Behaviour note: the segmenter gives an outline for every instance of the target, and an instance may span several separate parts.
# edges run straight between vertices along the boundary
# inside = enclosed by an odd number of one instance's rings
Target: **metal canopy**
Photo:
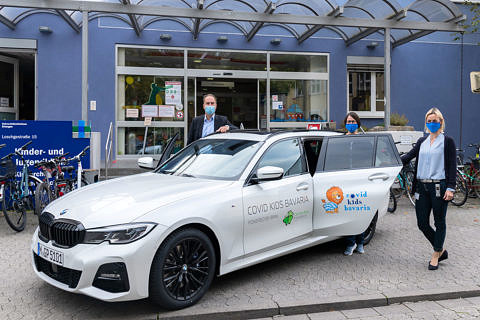
[[[402,7],[396,0],[349,0],[341,7],[333,0],[198,0],[194,1],[178,0],[112,0],[90,1],[64,0],[0,0],[0,22],[13,30],[18,22],[35,13],[45,12],[61,16],[76,32],[80,32],[83,11],[88,12],[89,20],[104,16],[112,17],[125,22],[140,36],[142,31],[149,25],[160,20],[175,20],[192,33],[193,39],[197,39],[203,30],[213,23],[226,22],[236,27],[250,41],[264,27],[270,25],[282,26],[302,43],[323,28],[329,29],[337,33],[349,45],[375,32],[383,33],[384,28],[391,29],[392,48],[398,46],[435,31],[443,31],[460,32],[464,30],[456,24],[466,18],[450,0],[416,0],[406,7]]]

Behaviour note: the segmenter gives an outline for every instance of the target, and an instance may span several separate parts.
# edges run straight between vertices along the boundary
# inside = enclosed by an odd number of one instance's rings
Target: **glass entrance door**
[[[0,74],[2,75],[0,78],[0,120],[14,120],[18,119],[18,111],[19,95],[18,90],[19,86],[19,65],[18,60],[13,58],[0,55]]]
[[[194,100],[195,107],[191,109],[196,110],[196,116],[204,114],[203,105],[203,96],[207,94],[214,94],[217,98],[217,109],[216,113],[227,117],[227,119],[239,128],[242,124],[245,129],[258,129],[259,125],[259,80],[255,79],[242,78],[238,79],[226,78],[202,77],[198,77],[193,79],[195,95]]]

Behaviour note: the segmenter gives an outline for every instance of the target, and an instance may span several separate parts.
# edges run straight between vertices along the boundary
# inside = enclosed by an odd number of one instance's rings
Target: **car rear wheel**
[[[364,243],[365,245],[369,243],[373,237],[375,233],[377,220],[378,220],[378,213],[376,213],[367,229],[365,230],[364,235]]]
[[[155,303],[166,309],[171,310],[179,309],[191,306],[201,299],[208,289],[214,277],[215,273],[216,260],[214,248],[208,236],[199,230],[195,229],[184,229],[175,232],[168,237],[161,245],[154,258],[151,269],[149,285],[150,299]]]

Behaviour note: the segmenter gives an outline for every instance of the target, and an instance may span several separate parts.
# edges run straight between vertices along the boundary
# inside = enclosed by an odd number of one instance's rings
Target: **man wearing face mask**
[[[227,117],[216,114],[217,102],[216,97],[212,94],[206,94],[203,99],[203,107],[205,111],[205,115],[198,116],[193,119],[189,131],[187,145],[214,132],[219,132],[224,133],[232,129],[238,129],[237,127],[230,123]]]

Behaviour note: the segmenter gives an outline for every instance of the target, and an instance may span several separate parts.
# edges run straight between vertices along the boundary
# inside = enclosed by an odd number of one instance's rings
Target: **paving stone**
[[[400,304],[393,304],[395,305],[391,305],[382,307],[374,307],[373,309],[379,313],[381,315],[388,315],[405,313],[413,312],[405,306]]]
[[[343,310],[341,311],[348,319],[359,318],[375,316],[376,316],[380,315],[372,308],[363,308],[363,309]]]
[[[330,312],[312,313],[308,315],[311,320],[343,320],[348,318],[341,312],[339,311],[332,311]]]
[[[421,301],[419,302],[407,302],[403,304],[405,306],[411,310],[415,312],[430,311],[440,309],[443,307],[437,303],[433,301]]]
[[[480,295],[479,297],[474,297],[466,298],[464,299],[475,305],[480,306]]]
[[[469,301],[465,299],[450,299],[448,300],[443,300],[437,301],[438,304],[446,308],[452,308],[462,306],[472,306],[473,304]]]

